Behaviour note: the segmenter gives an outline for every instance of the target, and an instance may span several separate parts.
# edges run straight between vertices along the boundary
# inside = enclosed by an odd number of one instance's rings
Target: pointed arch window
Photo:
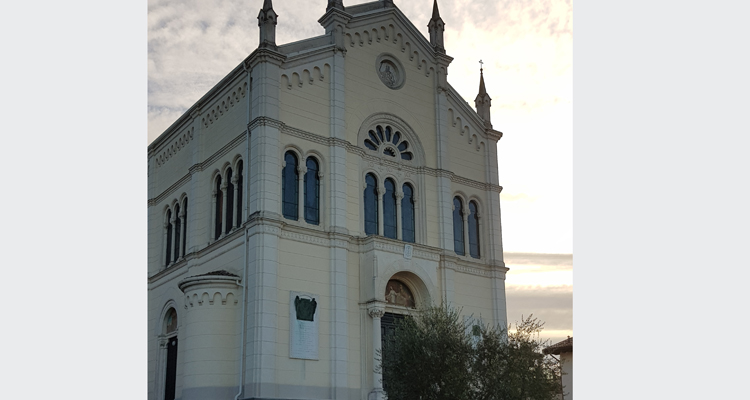
[[[415,208],[413,192],[413,188],[408,184],[404,184],[402,188],[404,196],[401,200],[402,232],[402,239],[407,242],[415,243]]]
[[[306,163],[307,171],[304,176],[304,213],[305,221],[311,224],[318,225],[319,221],[320,184],[319,169],[318,163],[316,159],[312,157],[308,157]]]
[[[464,234],[464,228],[463,213],[464,215],[463,203],[459,197],[454,197],[453,204],[453,226],[454,246],[454,250],[457,254],[461,255],[465,255]]]
[[[296,155],[291,151],[285,152],[284,160],[285,164],[282,173],[282,207],[283,216],[288,219],[298,220],[298,161]]]
[[[220,175],[216,177],[215,190],[215,218],[214,239],[218,240],[221,235],[222,231],[222,226],[223,202],[223,194],[221,184],[222,179]]]
[[[173,231],[171,219],[172,219],[172,211],[168,209],[166,216],[167,223],[166,224],[166,257],[165,266],[167,266],[171,263],[172,259],[172,241]]]
[[[237,193],[236,216],[236,226],[239,227],[242,225],[242,212],[243,190],[243,163],[240,159],[237,164]]]
[[[469,252],[471,257],[476,258],[480,258],[480,241],[479,228],[478,207],[476,201],[470,201],[469,204],[468,229],[469,243]]]
[[[383,235],[388,238],[397,239],[397,230],[396,199],[396,186],[392,179],[389,178],[384,181],[385,193],[383,197],[383,206],[384,230]]]
[[[235,186],[232,180],[232,176],[233,172],[231,168],[228,168],[226,172],[227,191],[226,196],[226,203],[225,226],[225,233],[229,233],[232,229],[233,225],[233,214],[234,204]]]
[[[377,187],[377,180],[372,173],[367,174],[365,179],[366,183],[366,187],[364,191],[364,198],[365,232],[368,235],[378,235],[378,210]]]

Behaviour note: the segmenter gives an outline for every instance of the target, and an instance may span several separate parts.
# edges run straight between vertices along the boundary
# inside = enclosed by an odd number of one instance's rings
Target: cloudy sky
[[[570,0],[536,0],[514,1],[480,0],[439,0],[439,9],[446,26],[444,35],[446,51],[454,60],[449,67],[448,81],[472,105],[478,89],[480,60],[484,62],[485,85],[492,99],[492,120],[494,128],[505,133],[498,146],[503,224],[503,241],[507,265],[512,269],[507,278],[508,316],[511,322],[532,313],[547,323],[544,336],[556,341],[572,334],[572,4]],[[257,15],[263,0],[148,0],[148,144],[152,141],[214,85],[256,48],[258,43]],[[325,12],[326,0],[309,1],[273,0],[274,9],[278,14],[277,43],[284,44],[325,33],[316,20]],[[427,38],[427,24],[432,14],[432,0],[395,0],[396,5]],[[344,0],[344,6],[367,2]]]

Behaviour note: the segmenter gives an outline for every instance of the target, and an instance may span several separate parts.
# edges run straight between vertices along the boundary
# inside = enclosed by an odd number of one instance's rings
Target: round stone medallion
[[[405,82],[405,71],[401,63],[396,58],[389,54],[383,54],[379,55],[376,62],[377,73],[381,81],[388,87],[395,90],[401,88]]]

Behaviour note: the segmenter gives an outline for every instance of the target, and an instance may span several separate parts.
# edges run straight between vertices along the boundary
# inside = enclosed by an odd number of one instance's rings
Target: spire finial
[[[485,124],[485,128],[492,128],[490,117],[491,117],[490,112],[491,100],[490,96],[486,92],[485,84],[483,76],[483,62],[484,61],[480,60],[480,79],[479,92],[475,100],[475,105],[477,110],[477,114],[483,119]]]
[[[483,62],[480,58],[479,64],[480,62],[480,77],[479,96],[484,95],[486,94],[486,90],[484,81],[483,76]]]
[[[267,11],[273,8],[272,4],[272,0],[264,0],[263,8],[262,9],[263,11]]]
[[[432,16],[432,19],[436,20],[441,18],[440,17],[438,7],[437,0],[434,0]]]

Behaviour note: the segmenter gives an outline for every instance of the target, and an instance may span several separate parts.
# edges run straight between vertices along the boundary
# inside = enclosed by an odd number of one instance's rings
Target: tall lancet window
[[[385,193],[383,198],[384,236],[389,238],[396,239],[397,237],[397,225],[395,184],[391,178],[385,180]]]
[[[167,234],[166,241],[166,257],[165,266],[167,266],[171,263],[172,257],[171,259],[172,253],[171,251],[172,247],[172,235],[173,233],[171,220],[172,218],[172,214],[171,210],[168,210],[166,216],[167,221],[166,236]]]
[[[469,248],[470,256],[474,258],[480,258],[480,237],[479,232],[478,209],[476,202],[472,201],[469,204],[468,230],[469,236]]]
[[[183,206],[184,224],[182,228],[184,232],[182,236],[182,256],[184,256],[186,252],[186,245],[187,229],[188,213],[187,215],[188,207],[188,200],[186,197],[183,202]]]
[[[319,215],[319,199],[320,183],[318,162],[312,157],[308,157],[306,163],[307,171],[304,176],[304,212],[305,221],[311,224],[318,225],[320,220]]]
[[[174,259],[175,261],[179,259],[181,254],[180,252],[181,236],[181,227],[180,208],[179,204],[176,204],[174,214],[175,212],[175,218],[174,241]]]
[[[408,242],[415,242],[415,210],[412,187],[408,184],[404,184],[402,189],[404,196],[401,201],[402,225],[402,240]]]
[[[366,183],[366,187],[364,191],[364,210],[365,232],[368,235],[378,235],[378,210],[377,187],[377,180],[373,174],[367,174],[365,179]]]
[[[237,164],[237,193],[236,216],[236,226],[239,227],[242,225],[242,213],[243,191],[243,163],[240,159]]]
[[[216,192],[215,199],[215,235],[214,239],[217,240],[221,236],[222,230],[222,221],[223,197],[223,193],[221,187],[221,177],[220,175],[216,177],[215,192]]]
[[[298,173],[297,169],[298,163],[296,155],[293,152],[289,151],[284,156],[285,165],[282,171],[282,200],[283,216],[288,219],[298,220]]]
[[[234,193],[235,187],[232,181],[232,169],[228,168],[226,173],[227,185],[227,195],[226,202],[227,202],[225,218],[225,233],[229,233],[231,231],[233,224]]]
[[[463,205],[461,199],[458,197],[454,197],[453,204],[453,225],[454,245],[454,249],[457,254],[461,255],[465,255],[464,236],[463,209]]]

